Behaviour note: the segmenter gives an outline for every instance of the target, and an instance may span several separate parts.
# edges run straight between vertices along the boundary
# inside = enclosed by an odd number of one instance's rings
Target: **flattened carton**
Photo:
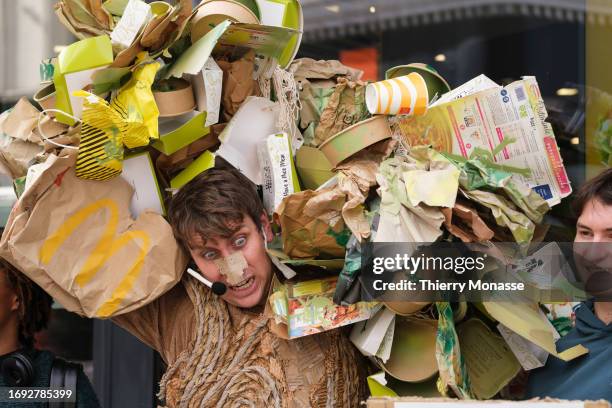
[[[568,176],[564,167],[551,125],[546,121],[547,113],[536,79],[532,77],[525,77],[504,87],[499,86],[484,76],[480,76],[446,94],[431,106],[425,116],[399,116],[391,120],[406,145],[413,146],[431,144],[436,150],[453,153],[468,158],[477,147],[493,152],[496,147],[508,139],[516,140],[502,149],[493,159],[499,164],[532,169],[531,176],[519,176],[525,184],[537,192],[553,207],[572,192]]]
[[[355,304],[346,306],[336,305],[333,301],[333,296],[338,278],[334,276],[320,279],[309,280],[301,282],[288,281],[282,285],[277,279],[274,280],[272,293],[269,298],[269,305],[275,320],[273,331],[281,337],[291,339],[322,332],[368,319],[380,308],[380,304],[376,302],[359,302]]]

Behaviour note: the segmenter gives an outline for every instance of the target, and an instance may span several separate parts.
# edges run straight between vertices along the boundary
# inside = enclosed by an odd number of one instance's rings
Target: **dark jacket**
[[[568,362],[549,356],[546,365],[541,368],[531,371],[527,391],[529,397],[543,397],[547,396],[564,399],[575,400],[591,400],[604,399],[612,402],[612,324],[606,325],[594,314],[592,302],[582,302],[576,311],[576,326],[565,336],[557,341],[557,350],[561,352],[580,343],[589,349],[589,353]]]
[[[29,353],[32,359],[35,370],[35,378],[31,387],[41,387],[48,388],[50,383],[50,378],[52,366],[55,357],[52,352],[34,350]],[[77,378],[76,403],[75,408],[100,408],[99,403],[90,381],[84,373],[80,365]],[[23,400],[14,403],[6,402],[0,403],[3,408],[47,408],[47,403],[37,402],[27,403]],[[0,387],[7,387],[2,376],[0,374]]]

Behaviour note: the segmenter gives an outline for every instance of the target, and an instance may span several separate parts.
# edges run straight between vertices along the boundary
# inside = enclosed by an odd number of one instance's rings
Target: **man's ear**
[[[267,215],[264,210],[261,215],[260,217],[260,221],[262,230],[265,234],[265,236],[267,240],[267,242],[271,242],[273,238],[273,234],[271,226],[271,224]]]
[[[11,312],[18,311],[20,307],[20,303],[21,303],[19,298],[16,294],[12,294],[11,297],[12,297],[11,302]]]

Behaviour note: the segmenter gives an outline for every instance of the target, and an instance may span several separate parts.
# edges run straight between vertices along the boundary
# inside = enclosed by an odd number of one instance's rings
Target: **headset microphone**
[[[193,277],[202,283],[210,288],[215,295],[220,296],[224,295],[227,291],[227,286],[222,282],[216,281],[218,282],[211,282],[203,277],[203,276],[191,268],[187,268],[187,272]]]

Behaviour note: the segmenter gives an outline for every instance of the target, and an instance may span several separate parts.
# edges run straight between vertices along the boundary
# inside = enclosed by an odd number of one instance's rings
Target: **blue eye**
[[[215,251],[208,251],[204,253],[203,252],[202,256],[204,259],[209,260],[213,260],[216,258],[217,252]]]
[[[245,245],[247,240],[246,237],[242,236],[238,237],[234,240],[234,245],[237,247],[241,247]]]

